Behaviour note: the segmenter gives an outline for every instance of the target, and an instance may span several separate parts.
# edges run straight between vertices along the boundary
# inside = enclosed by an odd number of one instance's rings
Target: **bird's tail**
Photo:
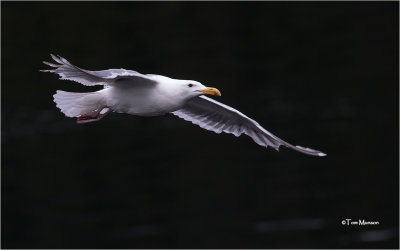
[[[78,117],[78,123],[90,122],[98,120],[105,116],[110,110],[106,107],[106,103],[104,93],[102,90],[94,92],[80,93],[76,93],[57,90],[53,97],[57,107],[68,117]]]

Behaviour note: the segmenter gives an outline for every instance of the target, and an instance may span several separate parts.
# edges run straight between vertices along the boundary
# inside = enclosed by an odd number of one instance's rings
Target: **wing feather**
[[[55,73],[59,75],[61,80],[68,80],[75,81],[82,84],[87,86],[102,85],[109,85],[139,83],[156,83],[151,75],[145,75],[135,71],[122,69],[112,69],[97,71],[91,71],[80,68],[72,64],[63,57],[50,54],[52,58],[56,63],[48,62],[44,61],[43,63],[54,68],[55,69],[43,70],[40,71],[44,72],[48,72]]]
[[[295,146],[284,141],[266,130],[255,121],[245,115],[237,110],[231,107],[204,96],[200,96],[192,99],[181,109],[171,113],[187,121],[189,121],[205,129],[218,133],[224,132],[239,136],[244,133],[253,139],[258,144],[265,147],[269,146],[278,151],[280,146],[282,145],[305,154],[316,156],[324,156],[327,155],[317,150],[299,146]]]

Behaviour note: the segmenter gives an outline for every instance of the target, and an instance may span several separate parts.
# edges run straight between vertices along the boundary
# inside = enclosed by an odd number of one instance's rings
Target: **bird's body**
[[[162,115],[166,113],[171,112],[177,109],[181,103],[166,103],[171,102],[171,98],[166,98],[161,94],[159,92],[158,88],[152,88],[144,86],[140,88],[136,87],[130,87],[126,86],[122,87],[118,86],[115,86],[104,89],[104,93],[106,98],[106,105],[116,112],[121,113],[125,113],[133,115],[146,116],[155,116]],[[149,96],[159,96],[159,98],[152,100],[146,97]]]
[[[168,78],[162,76],[152,75],[151,78],[157,83],[143,84],[140,86],[132,84],[130,80],[125,80],[125,82],[120,82],[103,90],[107,101],[107,106],[116,112],[142,116],[157,116],[172,112],[183,107],[187,99],[182,95],[180,96],[176,94],[176,90],[173,88],[175,79]],[[157,84],[162,81],[165,84]],[[147,98],[152,95],[155,98]]]
[[[225,132],[238,136],[244,133],[251,137],[258,144],[265,147],[270,146],[278,150],[280,144],[306,154],[318,156],[325,156],[325,154],[319,151],[299,146],[294,146],[280,139],[266,130],[253,120],[231,107],[204,96],[206,94],[220,96],[220,92],[214,88],[209,88],[196,81],[188,80],[180,80],[158,75],[149,74],[145,75],[134,71],[122,69],[114,69],[99,71],[89,71],[76,67],[63,58],[51,55],[57,64],[46,62],[44,63],[55,68],[43,71],[60,74],[62,80],[72,80],[88,86],[99,85],[105,85],[104,89],[95,92],[81,93],[73,93],[58,90],[54,96],[54,100],[56,104],[67,117],[77,117],[79,123],[85,123],[99,120],[111,112],[125,113],[133,115],[146,116],[157,116],[170,113],[193,123],[205,129],[218,133]]]

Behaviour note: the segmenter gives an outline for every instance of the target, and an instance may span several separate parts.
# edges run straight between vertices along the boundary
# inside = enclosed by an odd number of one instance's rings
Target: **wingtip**
[[[43,64],[56,68],[60,66],[61,65],[57,65],[46,61],[42,61]],[[39,72],[54,72],[54,69],[42,69],[44,70],[39,70]]]
[[[61,65],[56,64],[45,61],[42,61],[43,64],[56,68],[60,67]]]
[[[305,147],[303,147],[298,145],[294,147],[298,149],[297,150],[306,154],[307,154],[315,156],[324,157],[328,155],[324,153],[317,150]]]
[[[50,53],[50,55],[54,61],[60,64],[63,64],[62,59],[61,57],[57,56],[53,55],[55,54]]]

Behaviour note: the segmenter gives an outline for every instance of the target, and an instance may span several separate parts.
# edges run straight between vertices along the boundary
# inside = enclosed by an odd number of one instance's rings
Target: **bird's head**
[[[186,95],[191,98],[205,94],[210,95],[217,96],[221,96],[221,94],[219,90],[215,88],[211,87],[207,87],[202,84],[199,82],[191,80],[186,80],[181,82],[182,86],[183,85],[182,87]]]

